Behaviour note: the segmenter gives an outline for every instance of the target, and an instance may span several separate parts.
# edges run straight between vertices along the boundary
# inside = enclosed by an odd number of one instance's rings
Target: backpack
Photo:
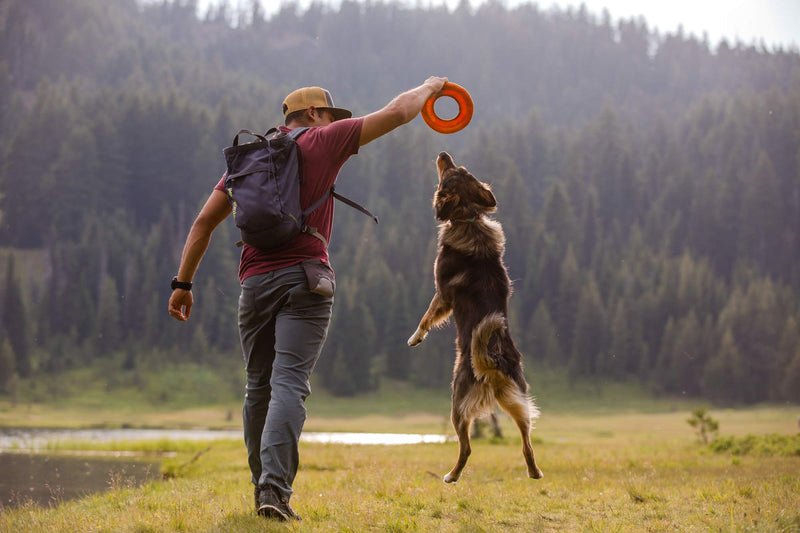
[[[303,126],[286,133],[272,127],[263,136],[244,129],[239,131],[234,138],[232,146],[223,150],[227,167],[224,185],[232,210],[235,223],[241,233],[241,239],[236,246],[246,243],[262,250],[270,250],[288,242],[302,233],[310,234],[321,240],[327,249],[328,242],[317,230],[305,224],[306,217],[331,196],[370,216],[378,224],[378,218],[358,204],[337,193],[333,187],[304,211],[300,205],[300,188],[303,180],[301,153],[296,141],[308,128]],[[244,133],[257,137],[257,141],[239,144],[239,135]]]

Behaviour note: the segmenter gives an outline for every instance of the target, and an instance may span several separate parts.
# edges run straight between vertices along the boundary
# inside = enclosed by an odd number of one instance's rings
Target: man
[[[247,380],[243,416],[244,431],[257,511],[261,515],[282,520],[301,518],[288,506],[298,465],[298,441],[306,416],[304,401],[310,393],[309,379],[326,337],[334,298],[310,292],[302,262],[316,259],[329,266],[328,250],[322,240],[310,234],[303,233],[291,241],[267,253],[245,244],[241,253],[239,274],[242,290],[239,301],[238,322]],[[320,87],[307,87],[291,92],[283,102],[284,132],[303,126],[310,127],[297,141],[302,154],[304,182],[300,192],[301,205],[305,210],[330,189],[343,165],[360,147],[410,121],[420,112],[427,99],[440,93],[447,78],[430,77],[421,85],[397,96],[381,110],[359,118],[351,118],[351,112],[334,106],[330,93]],[[188,321],[193,303],[191,283],[214,230],[231,212],[222,177],[193,223],[185,244],[169,304],[169,314],[180,321]],[[316,228],[326,241],[330,240],[335,198],[329,197],[306,220],[307,225]]]

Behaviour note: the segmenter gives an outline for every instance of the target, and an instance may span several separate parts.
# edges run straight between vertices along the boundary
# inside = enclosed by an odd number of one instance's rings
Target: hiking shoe
[[[265,517],[276,519],[281,521],[294,520],[301,520],[300,516],[296,514],[290,506],[287,498],[279,497],[271,487],[264,487],[256,492],[257,496],[258,514]]]

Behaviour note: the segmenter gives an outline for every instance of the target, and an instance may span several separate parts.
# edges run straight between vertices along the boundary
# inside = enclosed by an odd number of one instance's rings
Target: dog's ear
[[[479,194],[478,193],[479,201],[479,205],[488,208],[494,208],[497,204],[496,199],[491,190],[489,186],[483,183],[480,183]]]

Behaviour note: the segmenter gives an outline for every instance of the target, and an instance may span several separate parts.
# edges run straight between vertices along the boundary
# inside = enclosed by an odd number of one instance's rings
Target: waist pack
[[[378,223],[378,218],[358,204],[337,193],[333,187],[306,209],[302,209],[300,203],[300,191],[303,180],[302,171],[302,155],[296,141],[308,128],[295,128],[286,134],[273,127],[262,136],[245,129],[239,131],[234,138],[232,146],[223,150],[226,161],[227,169],[224,185],[228,199],[231,204],[234,220],[241,233],[241,240],[236,245],[248,244],[268,251],[288,242],[302,233],[310,234],[321,240],[327,248],[328,242],[316,229],[305,224],[306,217],[331,196],[364,213]],[[238,141],[241,134],[249,134],[259,140],[239,145]]]

